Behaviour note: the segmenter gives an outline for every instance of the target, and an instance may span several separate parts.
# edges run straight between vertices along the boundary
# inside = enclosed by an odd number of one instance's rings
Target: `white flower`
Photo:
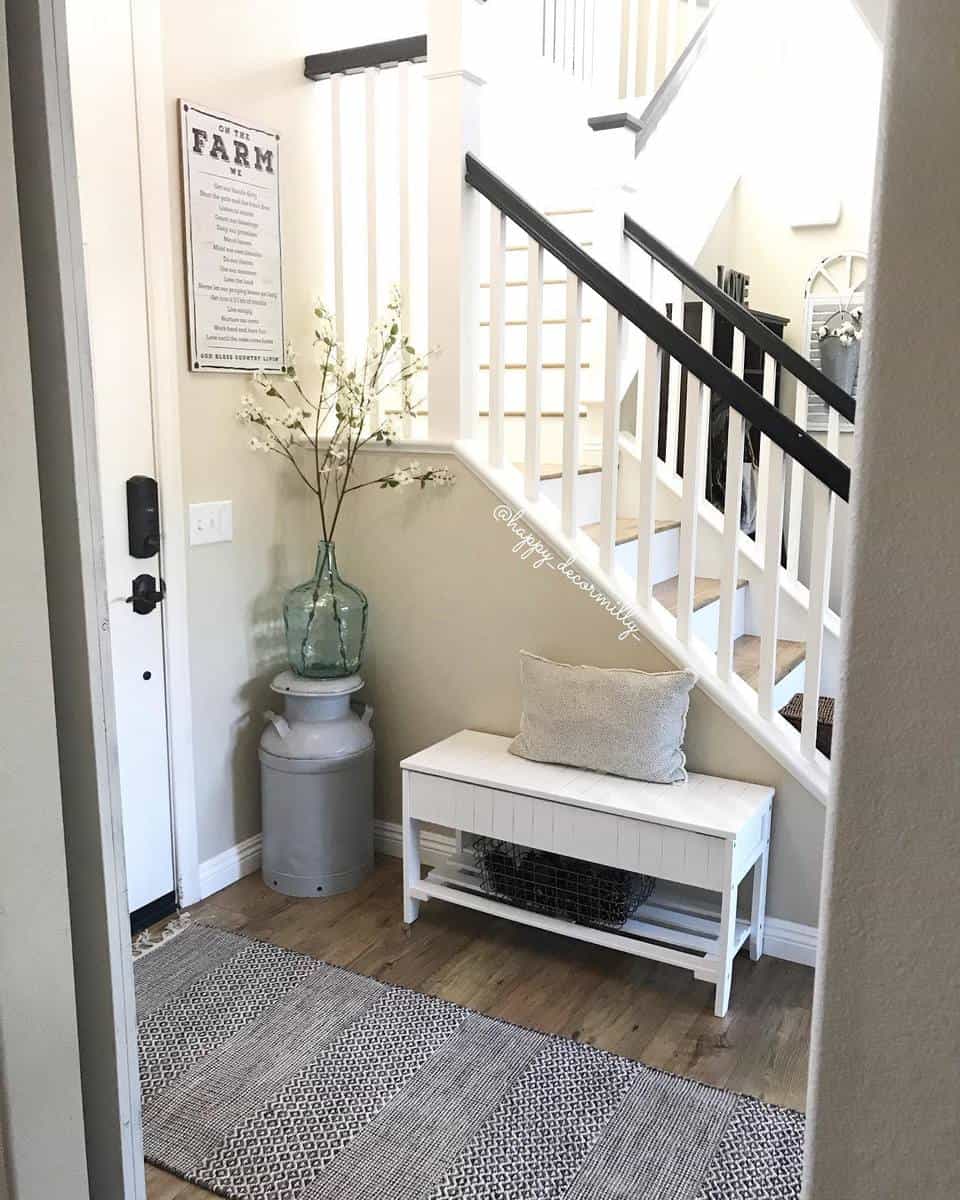
[[[249,449],[253,452],[269,452],[270,448],[268,443],[256,437],[250,437],[248,444]]]
[[[261,424],[264,422],[264,411],[261,406],[255,403],[251,396],[245,395],[242,399],[239,407],[236,412],[236,419],[242,424],[256,423]]]
[[[302,408],[294,406],[287,410],[281,417],[281,422],[287,429],[294,429],[302,425],[305,419],[305,415]]]
[[[251,377],[253,384],[261,388],[265,389],[270,385],[266,375],[262,369],[258,369]]]
[[[455,476],[445,465],[432,469],[430,482],[439,487],[451,486],[455,481]]]

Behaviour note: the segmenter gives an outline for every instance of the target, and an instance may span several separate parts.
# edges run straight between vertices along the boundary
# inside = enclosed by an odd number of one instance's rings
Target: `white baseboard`
[[[199,872],[199,882],[201,899],[205,899],[211,895],[227,887],[259,869],[261,861],[261,835],[257,834],[215,856],[200,863]]]
[[[785,961],[813,967],[816,965],[818,936],[818,927],[799,924],[777,918],[768,917],[766,921],[764,940],[764,954]]]
[[[421,834],[421,856],[423,863],[429,866],[436,866],[456,851],[456,841],[451,835],[431,830],[423,830]],[[402,857],[402,832],[400,824],[376,819],[374,829],[375,849],[381,853],[395,857]]]
[[[259,869],[261,858],[261,838],[259,834],[201,863],[199,872],[201,896],[205,898]],[[764,952],[771,957],[811,967],[816,964],[818,928],[768,916],[766,923]],[[421,857],[425,864],[435,866],[455,851],[455,839],[449,834],[425,829],[421,835]],[[380,853],[395,857],[402,856],[402,834],[400,824],[377,819],[374,825],[375,849]]]

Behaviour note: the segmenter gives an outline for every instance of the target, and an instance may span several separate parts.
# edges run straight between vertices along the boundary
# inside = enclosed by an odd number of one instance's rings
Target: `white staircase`
[[[840,416],[853,417],[852,400],[688,267],[738,179],[740,146],[721,137],[749,101],[747,75],[775,57],[777,6],[756,0],[630,0],[606,7],[597,0],[554,0],[524,9],[451,0],[431,7],[431,28],[416,54],[396,43],[401,79],[396,113],[376,115],[378,75],[360,48],[355,66],[333,56],[333,145],[347,146],[337,72],[366,71],[359,130],[367,137],[367,262],[346,264],[342,203],[334,208],[334,294],[349,294],[357,279],[369,279],[363,310],[376,312],[378,277],[399,241],[400,284],[408,296],[404,320],[416,343],[442,346],[431,374],[429,403],[417,418],[403,420],[403,439],[427,449],[452,448],[601,594],[620,604],[641,632],[671,659],[700,673],[700,687],[824,803],[830,766],[816,748],[818,701],[835,693],[840,625],[828,602],[835,513],[849,493],[849,470],[836,458]],[[829,445],[818,445],[773,406],[778,372],[795,376],[800,410],[808,388],[831,406]],[[378,171],[370,192],[378,121],[398,123],[399,227],[391,227],[381,197],[394,192],[392,178]],[[486,41],[492,66],[513,23],[529,38],[535,62],[524,79],[514,44],[509,67],[485,71],[487,100],[472,69],[475,46]],[[419,81],[429,132],[428,205],[415,203],[409,126],[419,108],[411,99]],[[743,463],[747,424],[759,433],[758,515],[755,533],[740,528]],[[707,441],[717,397],[726,421],[726,494],[706,500]],[[576,29],[616,11],[614,59]],[[713,327],[719,317],[735,326],[732,364],[714,358]],[[747,341],[763,352],[763,395],[743,381]],[[694,298],[703,306],[699,340],[684,333],[685,305]],[[797,692],[803,695],[802,733],[778,712]],[[602,95],[612,96],[623,111],[586,124]],[[469,152],[481,126],[498,172]],[[424,86],[402,57],[430,59]],[[313,79],[325,79],[323,55],[310,59]],[[749,63],[741,51],[747,24],[751,35]],[[669,247],[642,228],[648,218]]]

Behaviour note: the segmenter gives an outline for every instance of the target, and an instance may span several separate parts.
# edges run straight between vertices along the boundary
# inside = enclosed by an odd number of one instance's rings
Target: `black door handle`
[[[163,579],[159,580],[159,590],[156,581],[152,575],[142,574],[134,579],[132,585],[132,595],[126,598],[126,602],[132,604],[134,613],[141,615],[147,615],[153,612],[157,605],[165,599],[165,586]]]

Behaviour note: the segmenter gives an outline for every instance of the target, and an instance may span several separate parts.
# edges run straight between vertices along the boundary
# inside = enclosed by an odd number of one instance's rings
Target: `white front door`
[[[156,477],[147,314],[144,292],[143,231],[139,180],[128,164],[138,162],[138,149],[129,3],[98,4],[95,19],[86,0],[67,0],[69,52],[99,455],[128,897],[131,914],[152,906],[149,916],[167,906],[175,887],[166,708],[162,602],[149,613],[137,613],[130,601],[137,576],[151,575],[158,591],[163,572],[160,556],[134,558],[129,546],[126,486],[130,476]]]

